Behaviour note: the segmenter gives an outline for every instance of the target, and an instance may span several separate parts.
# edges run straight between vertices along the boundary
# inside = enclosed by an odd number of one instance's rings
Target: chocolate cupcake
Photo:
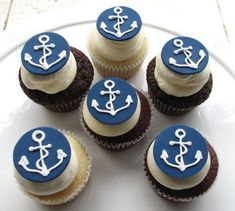
[[[207,49],[198,41],[192,38],[186,37],[176,37],[167,42],[162,49],[161,54],[152,59],[147,68],[147,73],[146,77],[147,81],[149,94],[156,108],[161,112],[170,115],[182,115],[190,111],[207,100],[211,92],[213,81],[208,62],[209,62],[209,55]]]
[[[93,30],[89,38],[88,44],[88,48],[91,58],[96,69],[102,76],[107,77],[113,76],[122,78],[127,79],[133,76],[140,68],[146,56],[148,47],[147,40],[142,31],[142,21],[138,13],[134,10],[128,7],[120,6],[115,6],[117,7],[110,8],[102,12],[98,18],[96,24],[96,29]]]
[[[213,148],[203,136],[196,130],[190,127],[183,125],[174,125],[162,131],[150,145],[145,155],[144,164],[146,175],[154,190],[164,198],[175,201],[190,201],[203,194],[210,188],[216,178],[218,169],[218,161],[216,153]]]
[[[92,65],[86,55],[74,47],[70,47],[66,40],[58,34],[51,32],[46,32],[35,35],[26,42],[21,53],[21,67],[19,73],[19,77],[20,85],[26,95],[36,103],[40,104],[53,111],[60,112],[66,112],[74,110],[78,108],[84,96],[88,90],[92,82],[94,73]]]
[[[29,131],[22,136],[17,143],[14,149],[13,158],[15,170],[14,171],[16,179],[22,190],[26,195],[40,203],[48,205],[54,205],[63,204],[74,199],[85,187],[90,175],[91,165],[91,158],[85,149],[72,133],[64,131],[61,132],[55,129],[47,127],[38,127],[40,128],[35,128]]]
[[[128,148],[140,141],[145,135],[148,130],[150,125],[151,113],[150,106],[147,99],[145,97],[141,92],[135,89],[127,82],[119,78],[109,77],[96,83],[90,90],[84,102],[81,112],[81,121],[84,129],[98,144],[107,149],[115,151],[123,150]]]

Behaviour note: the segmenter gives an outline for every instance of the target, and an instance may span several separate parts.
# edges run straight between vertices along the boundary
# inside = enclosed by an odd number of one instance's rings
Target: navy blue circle
[[[106,10],[101,13],[97,20],[96,25],[97,29],[101,35],[108,39],[116,41],[122,41],[130,39],[136,35],[140,30],[142,26],[142,21],[138,13],[134,10],[128,7],[122,6],[116,6],[118,7],[113,7]],[[122,36],[115,35],[105,31],[106,30],[108,30],[116,34],[117,30],[118,30],[118,26],[116,25],[118,20],[113,16],[124,16],[124,19],[119,21],[121,22],[122,20],[123,24],[120,25],[120,35]],[[132,29],[133,23],[133,22],[136,23],[137,27],[133,28],[133,30],[129,32],[127,31],[131,29]],[[105,24],[105,30],[101,27]],[[124,32],[128,32],[126,33],[124,35]]]
[[[164,64],[166,66],[171,70],[177,73],[185,75],[193,74],[198,73],[204,70],[208,63],[209,57],[208,51],[207,50],[204,45],[195,39],[188,37],[180,36],[182,37],[176,37],[168,41],[164,46],[161,52],[161,57]],[[199,63],[197,68],[187,67],[180,67],[176,66],[169,61],[175,60],[177,64],[185,64],[185,59],[186,57],[182,50],[177,54],[173,52],[178,50],[176,49],[180,49],[181,43],[183,48],[186,48],[190,46],[192,47],[192,49],[188,49],[192,52],[191,58],[194,63],[196,63],[200,61],[201,55],[200,57],[200,52],[203,54],[204,51],[205,55],[201,57],[203,58],[200,63]],[[203,52],[200,51],[202,50]]]
[[[36,35],[29,39],[25,44],[21,53],[21,59],[22,63],[26,70],[30,72],[31,73],[39,75],[46,75],[54,73],[60,70],[67,62],[69,58],[70,54],[70,49],[69,45],[65,39],[60,35],[53,32],[45,32]],[[44,49],[36,46],[42,46],[43,42],[46,45],[50,45],[48,48],[50,49],[51,53],[46,59],[48,65],[50,65],[48,69],[44,69],[42,66],[43,66],[40,62],[40,58],[42,58],[44,54]],[[47,49],[45,54],[49,54],[50,53]],[[54,61],[59,61],[53,65],[52,65]],[[64,55],[63,54],[66,56],[61,56],[62,59],[60,59],[60,55]],[[39,64],[40,66],[36,66],[33,64]],[[29,61],[30,59],[31,63]]]
[[[88,94],[87,99],[87,106],[89,111],[94,118],[100,122],[106,124],[119,124],[126,121],[127,120],[133,115],[136,110],[137,106],[137,95],[135,89],[126,81],[122,79],[114,77],[109,77],[98,82],[92,87]],[[105,87],[105,83],[107,83],[110,87],[112,84],[110,81],[113,81],[113,87],[111,90],[114,91],[120,90],[120,94],[116,94],[116,99],[113,103],[114,110],[116,110],[126,105],[126,100],[128,95],[130,95],[132,99],[133,102],[131,103],[129,107],[116,113],[115,117],[109,113],[105,113],[99,112],[96,108],[92,106],[92,102],[95,100],[99,104],[98,108],[104,110],[109,110],[106,108],[106,104],[109,100],[109,94],[101,95],[101,91],[107,91],[109,90]]]
[[[71,155],[71,150],[70,145],[66,138],[62,133],[55,129],[48,127],[39,127],[31,130],[25,133],[19,140],[15,146],[13,156],[14,165],[17,171],[21,176],[30,181],[35,182],[46,182],[50,181],[59,176],[63,173],[65,169],[68,165],[70,161]],[[22,165],[19,165],[19,161],[21,160],[22,156],[26,156],[26,157],[29,162],[30,163],[26,166],[31,169],[37,169],[36,165],[36,161],[40,158],[40,151],[38,150],[33,151],[29,152],[29,147],[31,146],[35,147],[39,145],[36,141],[34,141],[32,137],[33,133],[38,130],[45,132],[45,138],[42,143],[42,145],[52,144],[52,147],[48,149],[49,155],[44,160],[46,165],[48,169],[55,165],[59,161],[57,157],[57,150],[62,149],[67,156],[64,158],[62,163],[58,167],[53,170],[46,176],[42,176],[40,173],[27,171]],[[43,138],[40,134],[36,138]]]
[[[177,178],[187,178],[196,174],[202,169],[207,161],[208,155],[208,147],[206,142],[204,138],[198,131],[193,128],[183,125],[174,125],[162,131],[156,139],[154,144],[153,153],[155,161],[158,166],[166,175]],[[172,167],[166,164],[166,163],[161,157],[163,149],[164,151],[165,149],[168,155],[167,161],[173,164],[177,164],[175,158],[180,152],[180,148],[178,144],[174,145],[169,144],[170,141],[174,141],[178,142],[180,138],[177,138],[175,134],[177,129],[183,129],[185,132],[185,137],[181,140],[184,142],[190,142],[193,144],[190,146],[185,146],[188,148],[188,152],[183,155],[185,165],[191,164],[196,161],[195,155],[198,149],[200,150],[202,155],[202,159],[195,165],[187,168],[183,171],[175,167]]]

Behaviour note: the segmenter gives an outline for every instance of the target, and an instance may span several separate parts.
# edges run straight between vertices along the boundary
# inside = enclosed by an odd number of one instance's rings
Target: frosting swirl
[[[107,39],[98,33],[97,30],[94,30],[89,40],[89,47],[94,51],[99,52],[99,55],[109,60],[118,61],[128,60],[129,59],[134,57],[140,51],[144,44],[145,40],[143,33],[139,32],[136,36],[128,40],[120,41],[115,41],[108,39]]]
[[[39,90],[49,94],[54,94],[64,90],[71,84],[74,79],[76,75],[77,69],[76,61],[75,58],[71,52],[68,60],[66,64],[57,72],[47,75],[38,75],[30,73],[24,66],[22,63],[20,71],[22,80],[25,85],[28,89],[37,90]]]
[[[186,97],[194,94],[198,92],[207,82],[209,78],[210,74],[210,69],[208,63],[204,70],[196,74],[185,75],[176,73],[172,71],[167,67],[165,66],[163,62],[160,54],[156,56],[156,64],[154,72],[155,78],[158,83],[159,87],[166,93],[169,95],[172,95],[178,97]]]

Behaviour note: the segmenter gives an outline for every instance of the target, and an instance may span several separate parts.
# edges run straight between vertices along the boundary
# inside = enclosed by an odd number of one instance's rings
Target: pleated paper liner
[[[163,102],[158,98],[154,95],[153,95],[151,91],[149,89],[149,95],[152,101],[152,102],[159,111],[164,114],[172,116],[180,116],[186,114],[194,109],[197,106],[186,108],[181,108],[168,105]]]

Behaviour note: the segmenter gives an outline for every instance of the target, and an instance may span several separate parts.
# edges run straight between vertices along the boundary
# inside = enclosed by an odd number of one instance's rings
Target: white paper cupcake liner
[[[181,198],[172,196],[168,194],[164,194],[166,193],[160,191],[160,189],[158,189],[152,185],[152,187],[161,197],[170,201],[181,202],[190,202],[196,199],[197,197]]]
[[[118,143],[109,143],[106,141],[98,140],[87,128],[84,121],[83,116],[83,106],[85,99],[85,97],[83,100],[79,110],[80,122],[82,127],[86,134],[98,144],[104,148],[111,151],[122,151],[127,149],[141,141],[144,137],[146,137],[150,129],[151,125],[153,121],[153,113],[154,105],[151,103],[149,98],[147,94],[143,93],[142,94],[144,95],[148,102],[150,107],[150,122],[148,127],[140,136],[135,138],[135,139],[128,142]]]
[[[37,202],[41,204],[48,205],[59,205],[67,203],[73,200],[74,199],[82,192],[86,185],[89,179],[91,171],[92,165],[92,159],[89,153],[82,143],[79,141],[79,137],[73,133],[69,131],[59,129],[59,131],[75,139],[81,146],[87,155],[88,157],[88,162],[86,174],[85,178],[84,178],[79,186],[72,192],[65,197],[61,198],[62,199],[53,200],[41,199],[36,196],[29,193],[24,190],[23,187],[22,187],[18,185],[20,190],[26,195],[31,198]]]

